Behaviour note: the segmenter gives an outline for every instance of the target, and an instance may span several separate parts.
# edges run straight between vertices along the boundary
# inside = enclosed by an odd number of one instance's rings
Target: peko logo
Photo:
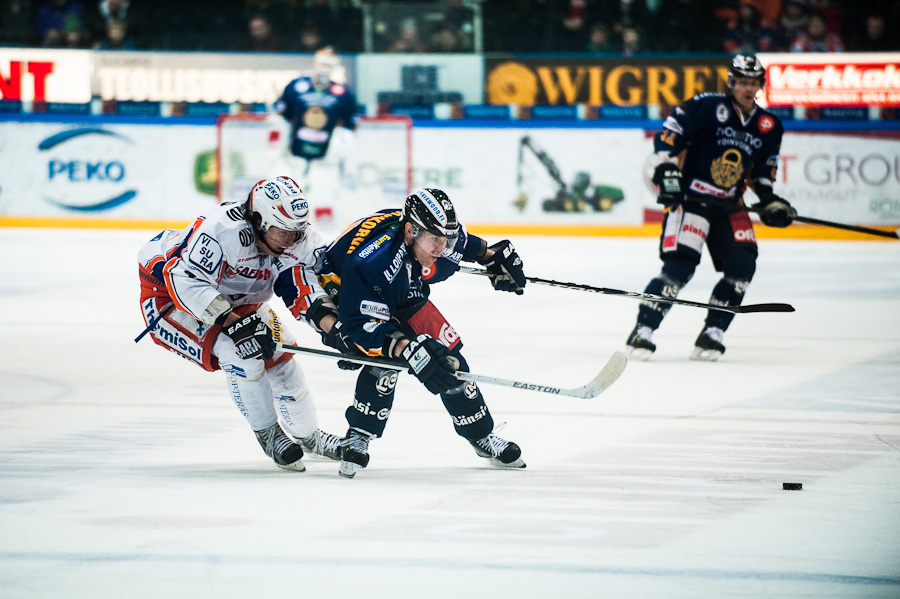
[[[96,212],[112,210],[137,197],[137,190],[129,189],[128,164],[133,146],[131,140],[117,133],[98,128],[80,128],[60,132],[39,142],[38,150],[46,155],[46,179],[42,196],[46,201],[64,209],[85,212]]]

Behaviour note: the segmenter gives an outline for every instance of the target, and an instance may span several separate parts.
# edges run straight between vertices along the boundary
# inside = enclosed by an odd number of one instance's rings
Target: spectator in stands
[[[124,20],[114,19],[108,22],[106,34],[104,38],[95,43],[95,48],[99,50],[135,50],[135,39],[128,33],[128,22]]]
[[[261,14],[257,14],[250,18],[248,25],[249,42],[248,49],[255,52],[278,52],[281,48],[281,44],[280,39],[274,31],[268,18]]]
[[[298,51],[308,53],[314,53],[324,46],[322,42],[322,37],[318,27],[315,23],[308,23],[301,28],[299,36],[299,46]]]
[[[598,53],[604,53],[615,52],[615,48],[609,38],[609,30],[603,23],[594,23],[590,29],[588,40],[585,49],[587,52]]]
[[[6,0],[0,8],[0,46],[29,46],[34,44],[35,33],[34,29],[35,17],[32,0]]]
[[[716,7],[721,3],[714,0],[667,0],[652,7],[648,6],[649,16],[646,20],[647,25],[646,36],[650,50],[660,52],[717,52],[721,47],[726,22],[717,16]],[[737,10],[732,14],[737,17]]]
[[[421,53],[426,52],[426,46],[419,36],[419,27],[417,21],[413,18],[407,18],[402,22],[399,37],[393,42],[388,50],[391,53]]]
[[[637,28],[629,25],[624,27],[622,30],[621,39],[621,50],[622,56],[627,57],[633,56],[637,53],[645,51],[644,50],[641,34]]]
[[[85,8],[78,0],[45,0],[39,8],[36,20],[36,32],[39,44],[44,46],[53,47],[71,46],[70,42],[78,42],[79,31],[83,31],[85,27]]]
[[[743,53],[753,54],[772,50],[775,36],[773,31],[766,23],[761,20],[759,13],[755,6],[749,2],[742,2],[738,9],[738,18],[730,24],[725,34],[724,50],[732,54]]]
[[[438,53],[459,53],[464,51],[461,42],[457,29],[452,23],[444,21],[438,27],[432,37],[430,51]]]
[[[806,28],[809,21],[811,9],[807,3],[799,0],[789,0],[786,4],[778,22],[777,33],[777,38],[778,50],[789,50],[792,43]]]
[[[844,50],[844,45],[842,39],[838,34],[828,32],[826,20],[824,16],[818,13],[812,14],[805,30],[795,39],[791,45],[791,52],[840,52]]]
[[[142,23],[142,19],[135,16],[136,10],[133,4],[133,0],[99,0],[87,16],[87,23],[91,37],[98,43],[111,41],[109,34],[109,25],[115,21],[119,22],[115,34],[118,35],[120,29],[124,28],[124,36],[121,40],[129,39],[132,50],[137,44],[136,39]]]
[[[876,13],[871,13],[866,16],[863,21],[863,30],[861,36],[856,40],[851,49],[855,51],[866,52],[881,52],[892,51],[898,49],[898,45],[896,41],[896,35],[888,35],[886,19],[884,15]]]

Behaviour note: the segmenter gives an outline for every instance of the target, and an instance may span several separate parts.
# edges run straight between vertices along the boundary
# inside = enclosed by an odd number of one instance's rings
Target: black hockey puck
[[[802,483],[787,482],[783,482],[783,490],[802,490]]]

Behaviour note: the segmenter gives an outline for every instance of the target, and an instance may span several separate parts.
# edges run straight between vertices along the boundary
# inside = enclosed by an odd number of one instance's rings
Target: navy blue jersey
[[[445,280],[458,270],[460,261],[475,261],[483,252],[486,244],[481,238],[468,234],[462,224],[458,235],[431,268],[425,270],[411,254],[404,241],[399,209],[386,209],[370,215],[356,222],[328,247],[320,280],[337,305],[346,332],[356,344],[370,355],[381,355],[387,333],[402,329],[400,325],[427,302],[428,285]]]
[[[654,138],[655,152],[668,152],[673,156],[684,153],[681,164],[686,193],[696,196],[738,201],[742,196],[748,179],[757,190],[761,184],[771,189],[775,180],[783,130],[779,118],[757,105],[744,121],[727,94],[698,94],[676,108],[674,112],[663,124],[663,128]]]
[[[296,79],[287,85],[280,98],[277,105],[280,112],[291,124],[291,154],[309,160],[322,158],[326,154],[333,130],[338,125],[351,129],[355,128],[354,117],[357,111],[357,103],[354,95],[346,85],[331,82],[325,90],[316,90],[310,77],[304,76]]]

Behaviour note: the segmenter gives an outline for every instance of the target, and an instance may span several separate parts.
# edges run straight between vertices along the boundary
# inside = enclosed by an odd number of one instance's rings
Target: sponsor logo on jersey
[[[729,113],[727,107],[723,104],[719,104],[716,109],[716,117],[721,123],[725,123],[729,117]]]
[[[732,127],[719,127],[716,132],[717,138],[717,144],[720,146],[728,146],[726,145],[736,146],[749,154],[755,149],[760,149],[763,143],[761,139],[748,132],[739,130]]]
[[[755,234],[752,228],[747,229],[734,230],[734,237],[735,241],[742,242],[756,242]]]
[[[389,395],[396,386],[398,375],[398,371],[387,371],[380,376],[375,385],[376,391],[381,395]]]
[[[379,248],[384,242],[389,240],[391,236],[385,234],[380,237],[366,246],[360,251],[358,255],[363,259],[367,258]]]
[[[765,134],[771,131],[774,127],[774,121],[770,116],[764,115],[759,119],[758,124],[760,131]]]
[[[468,381],[464,388],[464,392],[465,396],[469,399],[474,399],[478,396],[478,391],[477,384],[473,381]]]
[[[355,232],[347,251],[348,255],[353,253],[378,224],[389,218],[400,216],[401,212],[399,209],[391,212],[373,215],[365,219],[360,223]]]
[[[365,300],[360,303],[360,311],[363,315],[375,318],[381,320],[388,320],[390,317],[390,310],[387,305],[379,302]]]
[[[187,258],[189,263],[207,274],[213,274],[218,271],[222,262],[223,256],[221,247],[217,241],[206,233],[202,233],[191,247]]]
[[[390,413],[390,408],[383,408],[377,411],[372,410],[370,401],[364,404],[354,397],[353,402],[353,408],[362,414],[368,416],[374,416],[379,420],[387,420]]]
[[[407,254],[405,245],[401,245],[388,268],[383,271],[384,276],[388,282],[392,282],[403,267],[404,261]]]
[[[714,196],[719,198],[726,199],[733,197],[737,191],[733,188],[728,190],[721,190],[700,180],[694,179],[689,186],[691,190],[703,194]]]
[[[438,339],[442,344],[449,348],[456,342],[459,340],[459,335],[449,323],[443,323],[439,333]]]

